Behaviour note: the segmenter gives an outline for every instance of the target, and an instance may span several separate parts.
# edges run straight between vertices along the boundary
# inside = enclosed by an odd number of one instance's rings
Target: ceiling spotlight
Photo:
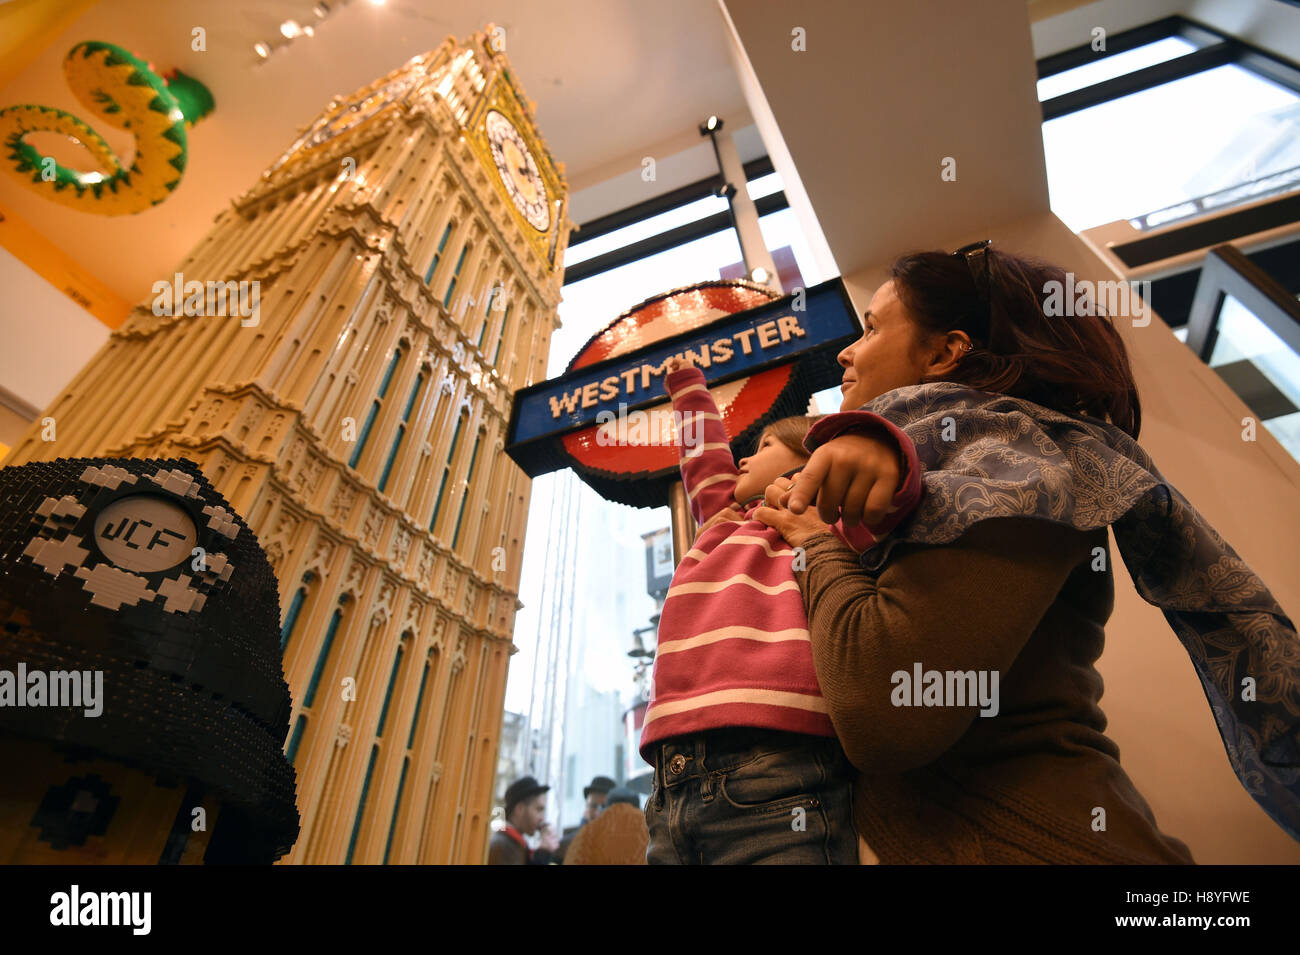
[[[721,119],[714,114],[700,124],[699,128],[701,135],[708,135],[721,129],[723,124]]]
[[[770,277],[768,272],[763,266],[758,266],[751,271],[749,276],[752,281],[761,284],[766,284]]]
[[[310,37],[314,36],[315,31],[314,27],[310,25],[302,26],[302,32],[304,36]]]
[[[729,200],[737,193],[736,187],[728,181],[715,188],[714,195]]]
[[[297,36],[301,33],[301,29],[295,20],[288,20],[281,23],[280,28],[280,33],[286,38],[291,39]]]
[[[370,0],[371,5],[376,6],[383,6],[387,0]]]
[[[253,47],[255,53],[262,58],[267,58],[270,52],[270,48],[266,43],[258,42]]]
[[[317,2],[313,8],[314,15],[318,18],[324,18],[329,14],[330,10],[329,5],[324,2]]]

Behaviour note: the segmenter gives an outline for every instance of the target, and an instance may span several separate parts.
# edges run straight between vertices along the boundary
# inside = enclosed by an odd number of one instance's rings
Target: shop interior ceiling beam
[[[991,225],[1048,211],[1048,192],[1030,25],[1024,0],[989,0],[976,4],[939,0],[919,0],[906,4],[852,4],[810,0],[777,15],[764,0],[718,0],[751,112],[758,122],[796,213],[804,192],[842,275],[888,260],[901,250],[932,247],[938,237],[983,234]],[[792,163],[803,188],[790,189]],[[764,117],[774,119],[776,130],[764,127]]]

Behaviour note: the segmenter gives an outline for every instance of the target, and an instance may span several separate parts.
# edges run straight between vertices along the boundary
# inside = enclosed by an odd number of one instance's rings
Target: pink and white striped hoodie
[[[799,732],[817,736],[835,735],[815,674],[806,615],[792,565],[796,554],[776,530],[749,518],[742,523],[722,522],[701,534],[677,567],[661,614],[653,676],[653,695],[646,712],[640,747],[642,757],[653,764],[653,745],[670,737],[721,728],[750,727]],[[680,421],[688,421],[692,448],[679,447],[681,474],[695,521],[700,524],[733,504],[738,472],[721,417],[698,368],[686,367],[668,375],[665,383]],[[833,531],[858,552],[865,551],[906,517],[921,498],[920,467],[910,440],[888,421],[870,412],[856,411],[826,416],[808,436],[822,442],[843,432],[868,428],[878,435],[883,428],[896,438],[908,464],[889,517],[875,528],[834,526]],[[746,519],[763,502],[758,499],[741,504]]]

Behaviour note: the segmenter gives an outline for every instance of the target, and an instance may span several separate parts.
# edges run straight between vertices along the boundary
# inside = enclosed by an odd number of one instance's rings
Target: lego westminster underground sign
[[[841,278],[781,297],[764,286],[741,280],[713,280],[656,296],[621,314],[582,347],[561,376],[517,391],[512,408],[507,452],[531,478],[568,467],[607,499],[635,506],[666,505],[669,485],[679,477],[676,425],[664,387],[667,360],[674,356],[689,357],[703,371],[737,455],[747,453],[763,427],[777,418],[805,413],[810,395],[841,380],[835,355],[861,334],[861,327]]]

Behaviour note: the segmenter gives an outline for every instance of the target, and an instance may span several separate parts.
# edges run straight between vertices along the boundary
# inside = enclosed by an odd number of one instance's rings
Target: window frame
[[[1037,76],[1039,80],[1171,37],[1179,37],[1199,47],[1192,52],[1042,101],[1043,123],[1220,66],[1235,65],[1300,95],[1300,64],[1180,15],[1174,15],[1107,37],[1107,50],[1098,53],[1088,43],[1037,60]],[[1129,269],[1207,247],[1206,230],[1214,232],[1212,242],[1224,242],[1300,220],[1300,188],[1266,195],[1154,227],[1134,226],[1141,235],[1113,246],[1114,255]],[[1134,224],[1163,209],[1127,218]]]
[[[1217,342],[1220,315],[1225,297],[1230,295],[1237,300],[1293,351],[1300,353],[1300,303],[1279,283],[1234,246],[1222,245],[1210,250],[1202,265],[1195,298],[1189,314],[1187,344],[1204,363],[1209,363]]]
[[[713,234],[735,228],[730,210],[710,215],[565,267],[564,285],[573,284]],[[585,223],[577,228],[567,248],[572,249],[583,243],[715,194],[725,183],[720,172],[711,176]],[[781,190],[753,201],[759,218],[790,207],[785,192]],[[747,183],[774,173],[775,169],[769,157],[765,156],[743,164]]]
[[[1203,212],[1192,217],[1146,228],[1146,217],[1162,209],[1129,218],[1134,235],[1097,237],[1099,226],[1079,234],[1090,242],[1104,244],[1103,253],[1124,275],[1147,274],[1156,267],[1152,305],[1171,328],[1180,328],[1188,316],[1201,268],[1200,260],[1190,267],[1184,257],[1199,253],[1203,257],[1212,247],[1244,240],[1300,223],[1300,191],[1294,189]],[[1107,37],[1107,51],[1098,54],[1087,43],[1037,60],[1038,80],[1171,37],[1177,37],[1197,45],[1198,49],[1169,60],[1042,101],[1043,122],[1226,64],[1235,64],[1300,95],[1300,65],[1182,15],[1173,15]],[[1284,287],[1300,292],[1300,263],[1293,262],[1290,250],[1299,240],[1292,236],[1244,252],[1247,258],[1268,270]],[[1172,272],[1161,269],[1161,263],[1172,263]]]
[[[1087,43],[1037,60],[1037,76],[1039,80],[1168,38],[1178,37],[1196,45],[1197,49],[1174,58],[1041,101],[1044,122],[1223,65],[1234,64],[1300,94],[1300,65],[1208,26],[1179,15],[1174,15],[1107,37],[1105,52],[1096,52]]]

